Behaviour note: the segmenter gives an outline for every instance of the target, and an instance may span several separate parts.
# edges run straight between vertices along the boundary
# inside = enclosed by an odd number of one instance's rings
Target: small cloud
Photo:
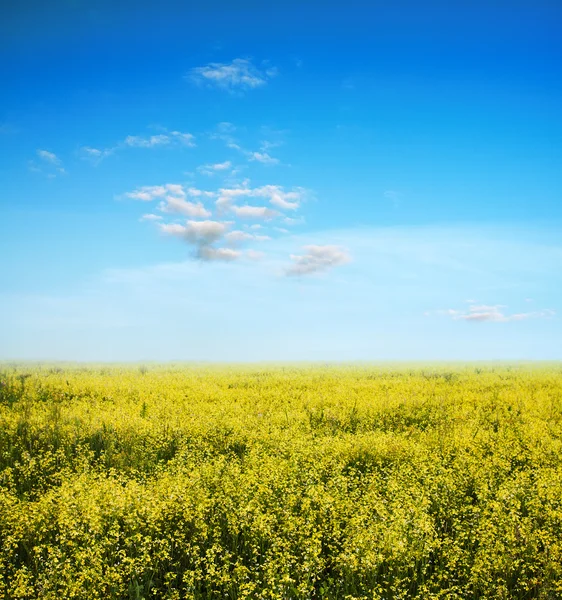
[[[56,166],[60,166],[61,162],[59,158],[53,153],[46,150],[39,149],[37,152],[37,156],[42,160],[48,163]]]
[[[164,129],[164,133],[154,135],[145,137],[141,136],[133,135],[126,136],[124,140],[119,142],[113,146],[108,148],[102,149],[89,146],[83,146],[80,150],[80,154],[83,159],[91,160],[94,164],[98,164],[103,159],[113,154],[120,149],[127,148],[141,148],[146,149],[162,147],[196,147],[195,136],[189,133],[177,131],[168,131]]]
[[[287,276],[297,276],[308,275],[326,271],[330,269],[350,262],[351,258],[347,250],[338,246],[328,245],[309,245],[302,248],[306,253],[299,255],[291,255],[294,264],[287,268],[285,272]]]
[[[470,322],[493,322],[502,323],[532,319],[552,318],[557,313],[550,309],[546,309],[531,312],[506,314],[505,309],[505,305],[474,305],[469,306],[468,310],[447,309],[443,310],[433,311],[434,314],[449,316],[454,320],[460,320]],[[431,311],[425,314],[430,315]]]
[[[228,208],[236,197],[250,197],[267,199],[274,206],[283,210],[294,210],[298,209],[301,203],[310,193],[303,188],[299,187],[294,188],[290,191],[285,191],[282,186],[274,185],[266,185],[255,188],[251,188],[246,186],[235,188],[223,188],[219,190],[219,198],[217,202],[217,206],[223,209]]]
[[[284,223],[289,226],[294,226],[304,224],[305,221],[303,217],[297,218],[285,217],[283,220]]]
[[[235,230],[225,235],[225,241],[230,244],[234,244],[234,245],[242,243],[249,241],[255,241],[260,242],[267,241],[271,239],[268,235],[261,235],[253,234],[243,231],[239,230]]]
[[[221,163],[209,164],[202,165],[197,167],[197,171],[202,174],[207,176],[211,176],[221,172],[227,171],[231,169],[233,164],[228,160]]]
[[[140,219],[140,221],[159,221],[163,219],[163,217],[159,215],[151,214],[144,214]]]
[[[85,146],[80,149],[80,154],[82,158],[90,160],[96,164],[98,164],[105,158],[113,153],[115,149],[114,148],[102,149],[95,148],[87,146]]]
[[[226,134],[235,132],[238,128],[233,124],[229,122],[223,121],[224,122],[219,122],[217,125],[217,130],[221,133]]]
[[[234,205],[229,208],[237,217],[244,218],[262,218],[268,220],[274,218],[280,214],[278,212],[263,206],[254,206],[246,205],[240,206]]]
[[[247,59],[238,58],[229,63],[211,63],[205,66],[193,68],[187,76],[196,83],[227,91],[231,93],[248,90],[264,86],[273,77],[277,74],[277,70],[273,68],[260,69]]]
[[[191,202],[184,199],[171,196],[167,196],[164,200],[160,202],[158,208],[161,212],[169,214],[179,214],[193,218],[205,218],[210,217],[212,213],[204,207],[201,202]]]
[[[195,221],[189,220],[186,225],[172,224],[159,224],[160,229],[163,233],[181,238],[190,243],[200,245],[209,245],[217,241],[224,236],[230,224],[229,223],[209,220],[201,221]]]
[[[124,194],[125,197],[145,202],[151,201],[164,196],[168,193],[178,193],[173,191],[176,189],[176,184],[164,184],[166,185],[150,186],[143,186],[137,189],[132,192],[128,192]]]
[[[201,246],[198,250],[197,257],[206,261],[228,261],[228,262],[236,260],[241,257],[242,253],[239,251],[228,248],[214,248],[210,246]]]
[[[280,163],[279,159],[272,157],[266,152],[249,152],[248,155],[250,161],[256,161],[268,165],[275,165]]]
[[[144,148],[148,148],[156,146],[167,145],[170,141],[170,139],[167,135],[161,134],[155,135],[145,138],[138,136],[127,136],[123,143],[126,146]]]
[[[400,192],[393,190],[385,190],[383,193],[383,197],[388,200],[392,201],[395,204],[397,204],[402,196]]]
[[[297,210],[308,192],[303,188],[295,188],[291,191],[287,192],[280,186],[272,185],[267,185],[253,190],[253,195],[257,197],[263,197],[268,198],[271,204],[283,210]]]
[[[178,131],[172,131],[169,135],[171,136],[172,140],[184,146],[191,147],[195,147],[196,145],[195,140],[195,136],[190,133],[186,133]]]
[[[168,133],[153,135],[148,137],[134,136],[127,136],[123,142],[123,146],[142,148],[151,148],[161,146],[167,146],[173,144],[191,147],[195,147],[194,137],[192,134],[179,132],[180,131],[173,131]]]
[[[28,167],[30,171],[42,174],[49,178],[54,178],[59,174],[66,174],[66,172],[59,157],[55,153],[42,149],[37,149],[36,154],[39,160],[38,163],[32,160],[28,162]]]

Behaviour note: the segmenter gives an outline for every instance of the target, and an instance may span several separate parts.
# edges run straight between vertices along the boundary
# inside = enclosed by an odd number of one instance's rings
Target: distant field
[[[0,365],[0,599],[177,599],[448,598],[562,598],[562,364],[541,365],[395,366],[242,366],[238,367],[180,366],[14,366]]]

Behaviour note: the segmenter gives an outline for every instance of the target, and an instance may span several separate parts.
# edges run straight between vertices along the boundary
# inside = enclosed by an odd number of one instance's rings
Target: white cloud
[[[225,236],[225,240],[229,243],[238,243],[254,239],[254,235],[240,230],[236,230],[229,233]]]
[[[165,145],[170,142],[170,138],[166,135],[160,134],[161,135],[156,135],[145,138],[138,136],[127,136],[123,142],[125,146],[145,148],[148,148],[161,145]]]
[[[82,158],[88,159],[92,161],[97,164],[102,160],[114,152],[115,148],[101,149],[91,147],[87,146],[83,146],[80,150]]]
[[[263,206],[253,206],[247,205],[239,206],[235,205],[230,207],[230,210],[237,216],[241,218],[256,218],[271,219],[279,215],[278,212]]]
[[[47,163],[49,163],[56,166],[60,166],[62,164],[60,159],[58,158],[56,154],[46,150],[38,149],[37,152],[37,156],[42,160]]]
[[[531,312],[506,314],[505,309],[505,305],[474,305],[469,306],[468,310],[449,309],[434,311],[434,313],[449,316],[454,320],[461,320],[469,322],[494,322],[503,323],[531,319],[552,318],[557,313],[550,309],[546,309]],[[431,311],[425,314],[430,315]]]
[[[234,261],[241,257],[242,253],[239,251],[228,248],[214,248],[210,246],[201,246],[198,251],[197,256],[203,260],[212,261]]]
[[[282,220],[286,225],[291,226],[299,225],[304,223],[304,218],[296,218],[286,217]]]
[[[36,153],[39,160],[38,163],[32,160],[28,162],[28,167],[30,171],[44,175],[49,178],[54,178],[59,174],[65,174],[66,172],[59,157],[55,153],[42,149],[38,149]]]
[[[174,193],[171,188],[175,189],[176,184],[164,184],[166,185],[150,186],[143,186],[131,192],[125,193],[125,197],[141,201],[147,202],[164,196],[170,192]]]
[[[295,210],[299,207],[301,202],[306,197],[306,190],[303,188],[293,188],[293,191],[285,192],[281,186],[271,185],[267,185],[259,188],[255,188],[252,193],[252,196],[269,198],[270,203],[281,209],[290,210]]]
[[[242,243],[248,241],[256,241],[260,242],[267,241],[271,239],[268,235],[261,235],[253,234],[243,231],[239,230],[235,230],[225,235],[225,240],[227,243],[234,244]]]
[[[229,133],[233,133],[237,129],[235,125],[229,122],[224,121],[217,124],[217,130],[221,133],[225,134]]]
[[[162,232],[166,234],[182,238],[189,243],[200,245],[208,245],[214,243],[224,236],[230,224],[229,223],[210,220],[200,221],[196,221],[188,220],[186,225],[172,224],[160,224],[159,226]]]
[[[161,212],[171,214],[180,214],[194,218],[203,218],[210,217],[212,213],[204,207],[201,202],[194,203],[183,199],[171,196],[167,196],[164,200],[160,202],[158,208]]]
[[[231,169],[232,165],[231,161],[228,160],[221,163],[209,164],[202,165],[197,168],[198,172],[207,176],[211,176],[219,172],[227,171]]]
[[[183,186],[180,184],[166,184],[166,189],[172,194],[183,196],[185,196],[185,192]]]
[[[173,144],[191,147],[195,147],[194,136],[191,134],[177,131],[173,131],[168,133],[155,135],[147,137],[135,136],[127,136],[122,144],[125,146],[143,148],[151,148],[161,146],[165,146]]]
[[[286,269],[286,274],[292,276],[307,275],[325,271],[334,267],[342,265],[350,262],[351,258],[347,250],[338,246],[328,245],[308,245],[303,247],[305,253],[301,255],[291,255],[294,264]]]
[[[190,219],[187,223],[171,222],[151,213],[140,219],[154,222],[163,234],[179,238],[196,248],[195,257],[206,260],[233,260],[237,255],[225,250],[237,249],[239,245],[253,246],[272,239],[260,231],[263,225],[250,221],[266,221],[286,219],[280,209],[295,211],[309,192],[303,188],[286,189],[278,185],[265,185],[258,187],[250,187],[250,179],[245,179],[239,184],[210,191],[174,183],[151,186],[142,186],[122,196],[144,202],[157,201],[157,210],[165,215],[182,215]],[[316,247],[310,247],[311,257],[293,258],[299,265],[289,271],[310,272],[327,268],[330,261],[326,254],[316,251]],[[215,163],[219,171],[229,166],[229,160],[225,163]],[[206,206],[205,201],[212,198],[216,202],[211,206]],[[261,199],[263,203],[250,204],[253,199]],[[332,257],[334,263],[339,259]],[[245,252],[243,256],[249,257]]]
[[[177,131],[166,131],[163,133],[146,137],[133,135],[126,136],[124,140],[109,148],[101,149],[89,146],[84,146],[80,149],[80,153],[83,158],[93,161],[96,164],[108,156],[123,148],[142,148],[147,149],[167,146],[188,147],[196,147],[195,138],[191,133],[181,132]]]
[[[175,141],[180,144],[189,147],[196,147],[195,138],[191,133],[187,133],[178,131],[171,131],[170,135],[173,141]]]
[[[232,93],[241,90],[248,90],[263,86],[278,72],[274,69],[261,69],[255,66],[250,60],[238,58],[233,60],[232,63],[211,63],[205,66],[193,68],[188,75],[192,81],[227,91]]]
[[[297,187],[292,189],[292,191],[285,191],[282,186],[274,185],[267,185],[255,188],[250,188],[246,186],[237,188],[221,188],[219,191],[219,197],[217,201],[217,206],[223,209],[227,208],[231,205],[235,198],[244,197],[264,198],[269,200],[270,204],[284,210],[294,210],[298,209],[302,201],[307,197],[308,193],[304,188]],[[230,208],[235,212],[237,210],[234,206]]]
[[[279,159],[272,157],[266,152],[259,152],[248,152],[248,156],[251,161],[256,161],[265,164],[272,165],[279,164]]]

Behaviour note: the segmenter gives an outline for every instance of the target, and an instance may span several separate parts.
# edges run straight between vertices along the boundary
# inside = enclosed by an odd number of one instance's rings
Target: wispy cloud
[[[147,221],[151,222],[156,221],[160,221],[164,218],[160,215],[152,214],[145,214],[138,220],[143,221]]]
[[[220,163],[207,164],[197,167],[197,171],[202,174],[208,176],[212,176],[218,173],[222,173],[230,171],[232,168],[232,162],[228,160]]]
[[[275,165],[280,163],[279,159],[272,157],[266,152],[259,152],[249,152],[247,155],[250,161],[256,161],[268,165]]]
[[[269,80],[277,74],[277,69],[269,67],[264,67],[260,68],[254,65],[249,59],[238,58],[229,63],[209,63],[208,65],[194,68],[189,72],[187,77],[192,81],[200,85],[204,85],[233,93],[257,88],[266,85]]]
[[[504,305],[492,305],[474,304],[469,306],[468,310],[448,309],[434,311],[432,313],[451,317],[454,320],[460,320],[470,322],[491,322],[502,323],[532,319],[542,319],[554,317],[556,313],[551,309],[545,309],[538,311],[515,313],[507,314],[505,310],[508,307]],[[431,315],[432,311],[428,311],[425,316]]]
[[[303,247],[304,253],[299,255],[291,255],[293,264],[286,269],[285,273],[289,276],[300,276],[313,274],[326,271],[337,266],[343,265],[351,261],[351,257],[347,249],[338,246],[330,245],[308,245]]]
[[[267,241],[271,239],[269,236],[265,235],[252,234],[245,231],[235,230],[225,235],[225,240],[227,243],[236,245],[237,244],[248,241]]]
[[[45,162],[49,163],[53,165],[59,166],[61,165],[61,161],[55,153],[41,149],[37,149],[37,156]]]
[[[222,122],[217,125],[216,129],[208,134],[211,139],[223,141],[226,148],[237,151],[250,162],[256,162],[270,166],[282,164],[279,159],[270,155],[269,150],[281,146],[284,142],[280,140],[275,141],[265,140],[261,142],[257,151],[247,149],[242,144],[233,134],[238,130],[232,123],[226,122]],[[262,127],[262,133],[274,136],[282,135],[285,132]]]
[[[80,148],[80,156],[84,159],[89,160],[95,164],[99,164],[104,159],[118,151],[127,148],[136,148],[149,149],[163,147],[187,147],[191,148],[196,146],[195,137],[193,134],[175,130],[149,136],[128,135],[124,139],[113,146],[101,149],[89,146],[84,146]]]
[[[152,147],[175,145],[190,147],[195,147],[195,137],[191,134],[178,131],[172,131],[170,132],[146,137],[138,136],[127,136],[123,142],[124,146],[143,148],[154,148]]]
[[[398,204],[402,196],[403,195],[399,192],[395,190],[389,189],[390,190],[385,190],[383,193],[383,197],[388,200],[395,204],[395,205]]]
[[[42,174],[49,178],[54,178],[58,175],[66,173],[61,160],[55,153],[44,149],[40,149],[36,150],[37,160],[29,160],[28,167],[30,171]]]

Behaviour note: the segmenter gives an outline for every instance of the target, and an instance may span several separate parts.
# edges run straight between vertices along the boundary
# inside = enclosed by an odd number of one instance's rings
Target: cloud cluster
[[[470,322],[491,322],[502,323],[532,319],[552,318],[555,314],[555,311],[548,309],[537,311],[518,313],[506,314],[505,309],[506,305],[488,305],[472,304],[467,310],[449,309],[434,311],[435,313],[451,317],[454,320],[460,320]],[[432,313],[426,313],[427,316]]]
[[[249,181],[245,181],[243,186],[210,191],[175,183],[140,187],[125,194],[121,197],[142,202],[157,202],[155,209],[158,213],[149,213],[141,217],[142,221],[154,222],[162,234],[178,238],[195,248],[195,258],[208,261],[222,260],[231,261],[243,257],[257,259],[261,254],[253,250],[245,252],[238,249],[241,245],[269,241],[271,237],[265,234],[258,234],[253,231],[261,228],[260,223],[245,227],[251,231],[234,228],[237,220],[244,221],[249,219],[267,222],[275,218],[284,219],[282,211],[268,207],[237,202],[246,200],[251,197],[263,199],[286,210],[295,210],[306,191],[300,188],[285,192],[284,187],[271,185],[253,188],[249,187]],[[189,218],[186,222],[168,222],[165,217],[181,216]]]
[[[303,187],[297,187],[287,190],[282,186],[271,184],[253,187],[247,178],[240,186],[224,187],[211,191],[174,183],[141,187],[126,193],[121,197],[143,202],[156,202],[155,212],[148,213],[141,217],[142,221],[153,222],[162,234],[180,239],[194,248],[194,257],[206,261],[233,261],[244,257],[255,260],[262,258],[263,254],[253,248],[241,251],[240,246],[270,241],[271,237],[264,229],[269,227],[271,232],[287,234],[288,230],[276,224],[295,225],[303,222],[301,217],[287,216],[286,212],[294,214],[311,193]],[[347,249],[329,245],[306,245],[303,254],[291,255],[292,264],[285,271],[285,275],[296,276],[312,275],[345,264],[351,260]],[[230,166],[225,163],[217,163],[206,167],[218,167],[219,171]],[[168,221],[166,217],[187,217],[186,221]],[[249,203],[258,200],[262,203]]]
[[[291,255],[293,264],[286,269],[286,274],[290,276],[297,276],[308,275],[326,271],[334,267],[346,264],[351,261],[351,257],[347,250],[338,246],[330,245],[308,245],[303,247],[304,254],[296,255]]]
[[[190,80],[198,84],[223,90],[232,93],[248,90],[264,86],[273,77],[277,74],[277,69],[273,68],[259,68],[247,59],[238,58],[229,63],[220,63],[216,62],[203,66],[194,68],[189,72],[188,77]]]

